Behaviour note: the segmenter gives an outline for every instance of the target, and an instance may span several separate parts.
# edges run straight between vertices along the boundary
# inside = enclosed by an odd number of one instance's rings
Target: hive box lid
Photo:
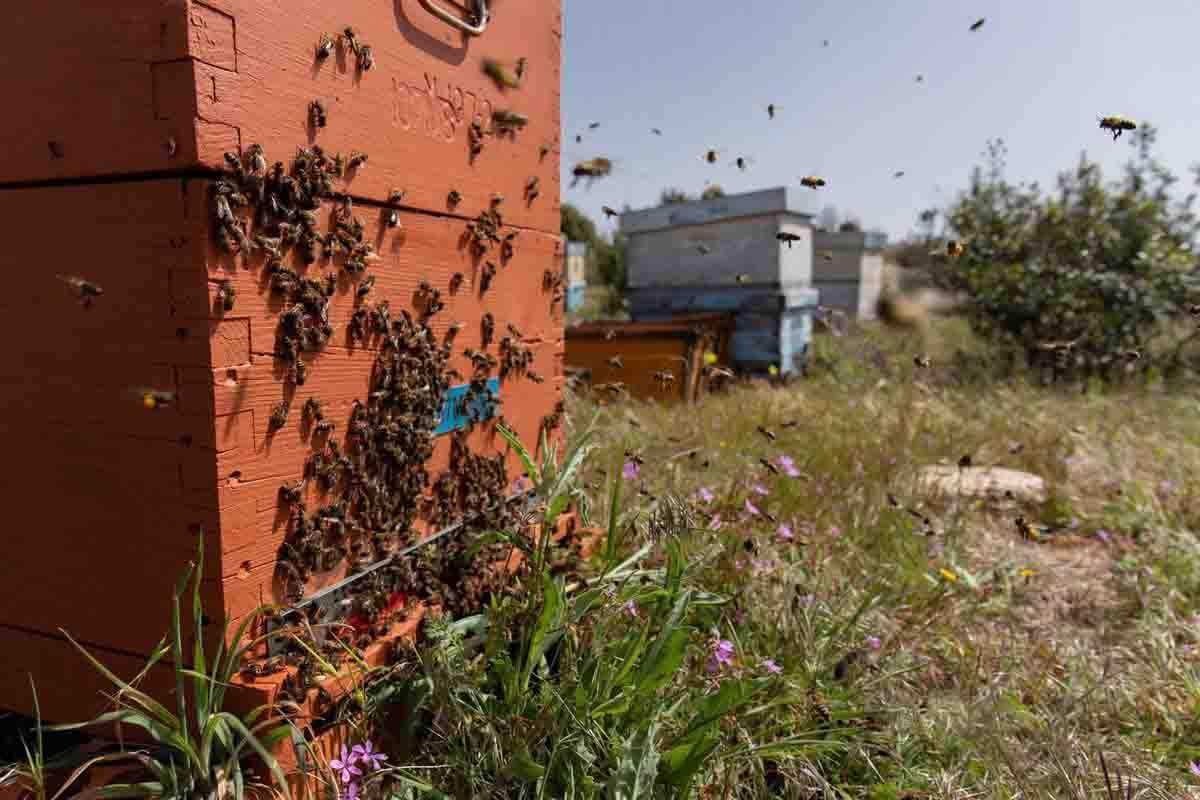
[[[623,213],[619,216],[620,231],[628,235],[685,225],[699,225],[716,221],[771,214],[788,214],[802,217],[805,222],[815,215],[816,202],[811,190],[785,186],[769,189]]]

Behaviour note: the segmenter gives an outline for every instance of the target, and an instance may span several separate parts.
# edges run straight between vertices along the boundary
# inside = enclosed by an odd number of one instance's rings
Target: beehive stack
[[[384,335],[354,343],[349,330],[357,308],[376,311],[385,300],[395,321],[407,310],[418,329],[432,289],[445,305],[426,322],[439,347],[453,322],[462,322],[448,363],[465,385],[474,372],[467,347],[501,358],[499,341],[508,335],[532,360],[501,381],[502,417],[529,444],[556,408],[562,385],[561,291],[546,278],[561,275],[558,194],[560,3],[512,3],[493,14],[481,36],[466,36],[426,11],[420,0],[262,3],[249,0],[127,0],[114,8],[43,2],[14,9],[13,25],[39,35],[21,38],[9,52],[22,67],[5,78],[10,108],[21,109],[23,123],[10,128],[0,158],[0,208],[13,232],[1,257],[10,283],[2,301],[16,337],[0,395],[10,452],[1,481],[8,515],[0,595],[0,708],[29,709],[27,671],[38,678],[43,714],[49,719],[78,719],[102,706],[101,687],[58,630],[64,628],[122,674],[133,674],[165,630],[173,584],[195,552],[195,531],[206,536],[206,607],[235,619],[291,593],[275,562],[297,519],[279,490],[300,480],[314,452],[328,449],[302,417],[308,399],[317,398],[345,454],[356,448],[345,438],[355,400],[367,404]],[[308,265],[295,246],[273,268],[267,252],[228,252],[221,247],[214,187],[223,179],[252,195],[233,167],[252,173],[251,145],[289,172],[300,148],[320,147],[327,155],[365,153],[368,161],[331,179],[330,194],[313,209],[321,236],[336,230],[330,219],[349,197],[371,255],[365,272],[349,272],[344,252]],[[329,340],[300,355],[308,373],[298,386],[280,319],[296,297],[271,289],[284,267],[319,282],[333,273],[335,290],[328,303]],[[502,214],[501,237],[516,232],[510,257],[474,251],[466,224],[491,208]],[[501,91],[481,70],[483,57],[527,63],[520,89]],[[254,196],[246,207],[231,209],[249,235],[277,236],[280,218],[258,217]],[[485,455],[506,450],[492,422],[473,427],[468,449]],[[434,438],[426,496],[449,465],[452,434]],[[56,274],[78,274],[105,292],[85,309]],[[344,485],[325,493],[311,480],[301,494],[309,512],[335,503]],[[344,558],[332,569],[306,576],[305,595],[355,570]],[[413,533],[398,531],[393,543],[405,543],[445,522],[426,519],[435,505],[422,503]],[[496,110],[517,110],[529,123],[509,136],[494,132]],[[371,50],[373,65],[364,71],[343,33],[348,25]],[[146,409],[134,386],[174,395],[167,407]],[[325,127],[315,127],[308,108],[317,99],[325,110]],[[324,33],[338,40],[327,59],[315,54]],[[472,157],[472,121],[488,134]],[[496,333],[484,348],[483,319],[488,313]],[[321,327],[311,309],[302,316],[303,328]],[[369,274],[376,280],[363,298],[357,291]],[[510,453],[509,478],[520,469]]]

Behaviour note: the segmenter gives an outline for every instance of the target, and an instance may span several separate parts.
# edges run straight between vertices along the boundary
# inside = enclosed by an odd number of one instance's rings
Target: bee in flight
[[[786,232],[780,232],[776,234],[776,239],[781,242],[786,242],[790,250],[793,242],[800,241],[803,237],[797,234]]]
[[[572,173],[574,178],[571,185],[573,186],[582,178],[587,178],[592,180],[611,175],[612,169],[612,161],[606,158],[599,157],[579,162],[574,166]]]
[[[58,279],[68,284],[78,295],[84,308],[90,308],[94,298],[103,294],[103,289],[97,285],[77,276],[71,275],[57,275]]]
[[[924,369],[930,368],[932,364],[931,360],[928,356],[916,355],[913,360],[916,367]]]
[[[1110,130],[1113,134],[1114,142],[1126,130],[1133,130],[1137,129],[1136,121],[1120,115],[1113,115],[1100,118],[1099,125],[1100,129],[1105,130]]]
[[[607,360],[607,364],[610,368],[617,369],[623,369],[623,361],[620,355],[615,355]]]
[[[658,136],[662,136],[663,135],[661,129],[657,128],[652,128],[650,129],[652,133]]]
[[[917,74],[915,78],[915,82],[918,83],[922,83],[924,82],[924,78],[923,74]]]
[[[589,130],[594,130],[598,128],[600,124],[599,122],[593,122],[588,125]]]
[[[810,176],[803,176],[800,181],[801,185],[813,189],[817,189],[826,185],[826,180],[818,176]]]
[[[169,406],[175,402],[175,393],[156,390],[151,388],[139,387],[130,390],[134,393],[140,396],[144,407],[151,410]]]
[[[751,280],[751,275],[743,273],[736,275],[735,279],[737,283],[743,285],[749,283]]]
[[[956,240],[948,240],[946,247],[946,255],[951,258],[956,258],[962,255],[964,251],[964,247],[962,243]]]
[[[773,120],[775,118],[775,114],[777,110],[781,110],[780,107],[773,104],[768,104],[766,108],[769,118]]]
[[[981,29],[985,22],[985,18],[980,18],[972,24],[969,29],[971,32],[975,32]]]
[[[606,218],[610,218],[615,217],[619,215],[617,211],[608,206],[602,206],[602,212]]]
[[[904,177],[905,173],[903,170],[899,170],[894,173],[893,176],[894,179],[898,179]]]
[[[708,150],[701,156],[701,160],[709,164],[713,164],[718,161],[721,150],[717,148],[713,148]]]
[[[698,252],[702,255],[707,255],[711,253],[711,248],[707,245],[703,243],[696,243],[695,245]]]
[[[738,169],[745,171],[746,169],[753,161],[752,159],[745,157],[739,156],[734,162]]]

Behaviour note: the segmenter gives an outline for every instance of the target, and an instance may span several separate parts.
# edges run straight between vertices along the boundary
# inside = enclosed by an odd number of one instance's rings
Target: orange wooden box
[[[519,328],[543,383],[515,377],[502,385],[503,417],[530,444],[562,395],[562,299],[544,286],[544,273],[561,274],[557,155],[561,8],[559,0],[502,4],[481,36],[466,37],[426,11],[421,1],[130,0],[91,7],[59,0],[14,8],[16,25],[43,32],[39,42],[16,45],[22,70],[1,81],[26,122],[9,130],[0,153],[0,211],[14,232],[0,256],[9,283],[0,300],[17,341],[0,368],[0,411],[9,422],[0,493],[7,511],[0,586],[0,707],[29,712],[28,673],[37,680],[43,715],[51,721],[80,720],[102,708],[105,686],[60,634],[65,629],[125,676],[132,675],[168,627],[171,589],[195,551],[195,531],[206,535],[205,608],[237,620],[262,602],[280,602],[273,575],[288,516],[279,503],[280,484],[298,479],[311,448],[299,422],[306,399],[318,397],[341,440],[352,401],[365,398],[375,351],[349,342],[347,325],[358,304],[354,281],[343,271],[330,306],[333,339],[309,363],[309,380],[289,395],[290,419],[268,436],[270,411],[284,399],[283,367],[273,352],[281,302],[270,294],[261,259],[227,256],[214,243],[211,186],[226,153],[261,143],[269,160],[286,162],[315,139],[306,126],[308,101],[319,97],[328,109],[328,126],[314,134],[326,151],[366,151],[370,161],[335,191],[351,196],[382,261],[370,268],[377,280],[367,302],[389,301],[393,315],[410,308],[421,280],[441,290],[446,306],[430,323],[439,340],[453,321],[464,322],[450,366],[471,375],[464,348],[481,348],[480,318],[491,312],[499,340],[509,322]],[[479,291],[479,262],[464,246],[465,224],[490,204],[494,192],[503,193],[504,230],[521,229],[512,258],[502,265],[488,292]],[[530,117],[514,138],[488,137],[479,158],[469,159],[466,128],[472,118],[508,106]],[[336,34],[350,24],[375,51],[375,67],[360,75],[344,48],[319,64],[313,54],[321,32]],[[528,62],[522,89],[501,93],[481,71],[483,56]],[[89,309],[74,300],[56,273],[77,273],[105,289]],[[174,406],[147,411],[130,388],[140,385],[177,393]],[[406,191],[398,228],[384,227],[382,202],[393,188]],[[469,436],[476,452],[503,451],[503,442],[488,423]],[[434,479],[448,464],[449,437],[443,435],[427,468]],[[233,310],[223,311],[216,292],[226,279],[237,292]],[[542,194],[531,202],[521,199],[527,179],[539,176]],[[452,274],[466,275],[460,292],[448,293]],[[444,200],[452,187],[464,197],[454,210]],[[318,278],[333,268],[318,264],[301,273]],[[170,684],[150,676],[148,687],[166,694]],[[340,569],[309,588],[341,579]],[[519,475],[518,459],[509,454],[510,475]]]

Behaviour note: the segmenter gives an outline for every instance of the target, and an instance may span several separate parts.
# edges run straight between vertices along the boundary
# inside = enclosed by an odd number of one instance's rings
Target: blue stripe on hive
[[[472,399],[464,413],[460,413],[459,402],[468,392],[469,383],[452,387],[447,390],[439,424],[434,431],[434,435],[441,435],[467,426],[471,420],[480,421],[489,419],[494,415],[495,407],[490,401],[487,394],[478,395]],[[485,385],[492,396],[499,397],[500,389],[499,378],[493,376]]]

